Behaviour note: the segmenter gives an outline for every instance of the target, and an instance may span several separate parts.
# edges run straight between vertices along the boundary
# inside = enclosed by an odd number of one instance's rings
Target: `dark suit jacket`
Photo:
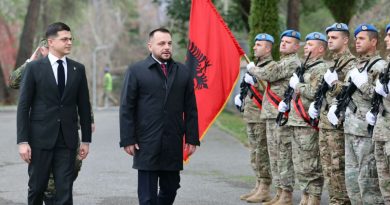
[[[84,65],[67,58],[67,81],[62,98],[60,96],[54,74],[48,56],[42,59],[28,63],[23,77],[17,113],[17,143],[23,142],[27,142],[33,147],[45,149],[52,149],[55,145],[60,130],[61,128],[66,146],[72,149],[77,148],[78,142],[78,114],[80,117],[80,122],[82,134],[82,142],[91,142],[91,115],[88,86],[85,71]]]
[[[168,78],[166,79],[158,63],[150,56],[144,60],[130,66],[125,77],[121,98],[120,113],[120,146],[122,147],[138,143],[141,149],[135,153],[133,168],[141,170],[179,170],[183,169],[183,136],[185,133],[185,141],[190,144],[199,145],[198,126],[198,120],[192,75],[190,70],[182,64],[171,61],[168,65]]]

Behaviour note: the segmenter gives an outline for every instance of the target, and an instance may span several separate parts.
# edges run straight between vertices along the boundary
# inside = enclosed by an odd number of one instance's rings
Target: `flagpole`
[[[244,53],[244,57],[247,63],[249,64],[251,62],[247,55],[245,54]],[[263,89],[266,89],[266,87],[263,81],[261,80],[259,80],[259,82]]]
[[[244,54],[245,59],[247,63],[250,63],[250,60],[246,54]]]

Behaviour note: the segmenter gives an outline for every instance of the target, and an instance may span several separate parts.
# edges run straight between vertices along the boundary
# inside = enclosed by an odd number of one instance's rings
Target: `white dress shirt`
[[[52,67],[52,68],[55,78],[57,84],[58,86],[58,74],[57,76],[58,70],[58,64],[57,60],[62,60],[63,62],[62,64],[64,68],[65,78],[65,84],[66,86],[67,78],[67,63],[66,58],[65,56],[61,58],[61,59],[55,56],[49,52],[48,57],[49,60]]]

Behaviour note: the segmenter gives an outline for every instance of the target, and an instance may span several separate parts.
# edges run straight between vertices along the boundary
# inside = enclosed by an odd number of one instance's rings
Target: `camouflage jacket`
[[[280,62],[273,62],[268,65],[252,71],[251,74],[255,75],[257,79],[261,79],[262,80],[267,81],[267,89],[269,89],[275,94],[283,101],[283,95],[288,86],[290,78],[298,66],[300,66],[300,61],[298,55],[296,53],[282,56]],[[277,105],[279,104],[275,103],[276,107],[269,101],[271,100],[267,95],[265,90],[263,101],[263,108],[261,116],[260,115],[261,119],[276,119],[278,112]]]
[[[344,80],[347,74],[352,68],[353,66],[356,62],[356,57],[352,55],[348,48],[347,50],[340,54],[335,54],[332,56],[333,62],[329,64],[329,67],[334,66],[334,62],[338,61],[337,62],[336,67],[336,71],[338,75],[338,79],[335,83],[334,81],[332,88],[326,93],[326,99],[323,100],[322,107],[320,117],[319,128],[328,129],[335,129],[331,124],[327,118],[328,110],[335,100],[334,98],[341,92],[343,84],[344,84]],[[342,125],[337,129],[343,129]]]
[[[22,77],[26,67],[27,63],[26,61],[25,63],[11,73],[9,77],[9,87],[15,89],[19,89],[21,81],[22,81]]]
[[[297,84],[296,88],[299,92],[299,99],[301,100],[304,107],[304,111],[307,113],[310,103],[314,101],[315,93],[328,67],[327,63],[322,58],[315,59],[309,59],[307,63],[308,70],[305,71],[304,76],[304,82]],[[294,108],[293,103],[294,100],[298,98],[295,96],[294,97],[291,102],[291,110],[289,115],[289,119],[287,125],[292,126],[297,126],[310,127],[299,115]],[[314,64],[321,61],[324,63],[320,63],[315,65]],[[296,96],[296,91],[294,95]]]
[[[356,113],[353,113],[348,107],[345,114],[344,131],[345,133],[354,135],[359,136],[367,136],[367,123],[365,119],[365,115],[371,108],[371,100],[374,94],[375,82],[381,72],[383,72],[386,63],[384,60],[380,60],[375,63],[367,74],[368,76],[368,82],[365,83],[358,89],[353,93],[352,98],[353,103],[356,105],[357,109]],[[380,54],[375,54],[371,56],[361,56],[357,59],[358,61],[354,66],[354,67],[351,71],[356,68],[362,68],[369,60],[369,65],[377,59],[381,59]],[[349,72],[347,76],[346,81],[348,81],[351,72]],[[346,86],[350,83],[346,82]]]
[[[251,98],[250,94],[249,92],[245,99],[243,118],[247,123],[254,123],[265,122],[265,120],[261,119],[260,120],[261,111],[257,105],[253,102],[254,98]],[[257,67],[251,69],[251,73],[253,73],[257,72],[260,68],[259,66],[264,63],[268,61],[272,61],[263,67],[266,67],[273,66],[275,63],[272,58],[272,56],[269,56],[269,57],[262,59],[257,63]],[[260,83],[260,79],[259,79],[255,76],[258,82],[255,87],[260,94],[264,96],[265,87],[262,85],[267,86],[263,83],[265,82]],[[263,100],[263,104],[261,105],[264,105],[264,97]]]
[[[383,103],[382,107],[385,115],[382,115],[382,109],[381,111],[377,116],[377,121],[375,127],[374,126],[373,139],[375,141],[389,141],[390,139],[390,134],[389,136],[390,130],[390,104],[390,94],[385,98],[383,98]],[[387,61],[390,63],[390,60],[388,55]]]

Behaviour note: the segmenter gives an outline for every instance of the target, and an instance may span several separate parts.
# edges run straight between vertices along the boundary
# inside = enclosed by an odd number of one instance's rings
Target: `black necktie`
[[[61,98],[64,90],[65,84],[65,75],[64,68],[62,62],[64,61],[60,60],[57,60],[58,65],[57,74],[58,87]]]

